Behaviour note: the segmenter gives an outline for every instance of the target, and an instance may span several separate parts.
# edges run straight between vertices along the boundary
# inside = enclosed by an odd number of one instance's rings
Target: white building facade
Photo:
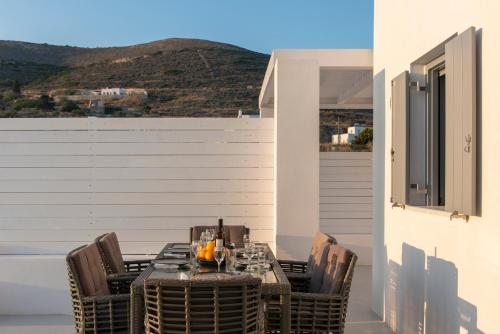
[[[353,125],[355,126],[348,127],[348,129],[347,133],[339,134],[332,135],[332,144],[336,145],[339,144],[351,144],[352,142],[359,134],[365,127],[357,125]]]
[[[119,96],[117,97],[125,96],[127,93],[126,89],[122,88],[105,88],[101,89],[101,95],[106,96]]]
[[[497,17],[500,12],[500,1],[399,1],[375,0],[374,39],[374,232],[373,274],[374,308],[394,330],[403,333],[495,333],[499,331],[497,304],[500,293],[500,221],[497,210],[500,197],[500,186],[498,149],[500,145],[498,102],[498,76],[500,72],[500,25]],[[433,197],[441,188],[437,182],[425,179],[432,172],[433,161],[444,162],[444,203],[434,203]],[[438,116],[432,112],[442,107],[426,103],[426,97],[441,102],[441,96],[432,95],[436,86],[441,87],[445,98],[445,128],[433,127]],[[433,129],[446,135],[446,156],[440,161],[428,144],[434,140],[432,131],[424,132]],[[394,160],[407,166],[406,173],[398,174],[399,166],[394,167]],[[405,148],[407,160],[401,160],[399,154]],[[466,131],[465,136],[453,137],[457,132]],[[455,163],[458,156],[462,164]],[[401,131],[407,129],[405,137]]]
[[[145,89],[139,88],[104,88],[100,90],[100,95],[105,96],[123,97],[128,96],[140,96],[147,97],[148,95],[147,91]]]

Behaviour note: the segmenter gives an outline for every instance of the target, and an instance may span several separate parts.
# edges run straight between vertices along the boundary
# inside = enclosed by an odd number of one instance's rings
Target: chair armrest
[[[292,302],[295,300],[301,300],[320,301],[324,301],[334,303],[339,303],[344,302],[346,298],[343,296],[339,294],[325,294],[319,293],[297,292],[292,292],[291,294]]]
[[[129,302],[130,300],[130,294],[117,294],[115,295],[94,296],[90,296],[84,297],[83,296],[82,301],[84,304],[91,303],[96,303],[111,302],[109,301],[116,302]]]
[[[277,260],[280,265],[280,266],[285,273],[293,272],[302,273],[306,273],[307,271],[307,262],[302,261],[286,260]]]
[[[107,280],[108,286],[110,290],[114,295],[119,294],[123,294],[130,293],[130,286],[133,281],[140,275],[140,272],[133,272],[129,273],[107,274]]]
[[[108,274],[106,278],[107,278],[108,284],[109,282],[118,281],[132,281],[136,279],[140,274],[140,272],[124,272],[126,273]]]
[[[138,260],[130,260],[124,261],[125,268],[127,272],[141,272],[148,267],[151,263],[151,259],[140,259]]]
[[[291,285],[291,291],[294,292],[308,292],[310,283],[311,275],[308,273],[290,272],[286,272],[287,279],[288,279]]]

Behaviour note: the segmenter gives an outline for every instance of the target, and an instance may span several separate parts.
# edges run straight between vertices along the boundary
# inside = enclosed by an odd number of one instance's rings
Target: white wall
[[[374,169],[375,220],[374,243],[374,309],[380,313],[385,312],[385,319],[394,328],[405,333],[480,333],[498,333],[498,311],[497,304],[500,291],[500,221],[498,217],[498,201],[500,197],[500,186],[498,149],[500,145],[498,101],[498,77],[500,73],[500,46],[498,39],[500,28],[498,17],[500,1],[413,1],[405,0],[399,1],[375,0],[374,62],[374,122],[375,126]],[[390,149],[391,143],[390,80],[409,67],[410,63],[456,32],[461,32],[473,25],[479,30],[478,37],[479,133],[478,193],[480,197],[481,217],[472,217],[468,224],[459,220],[450,221],[449,214],[435,211],[408,207],[404,210],[397,208],[392,209],[390,203]]]
[[[372,227],[373,219],[372,196],[372,169],[371,152],[320,152],[320,230],[334,236],[340,244],[353,250],[358,256],[358,264],[367,265],[372,264]]]
[[[273,152],[274,128],[273,119],[7,119],[0,121],[0,269],[0,314],[50,314],[71,313],[68,294],[64,254],[75,247],[92,241],[97,235],[116,230],[124,254],[156,254],[168,241],[188,241],[188,227],[200,224],[215,224],[218,216],[225,217],[225,224],[243,224],[251,228],[254,239],[275,243],[273,203],[274,183]]]

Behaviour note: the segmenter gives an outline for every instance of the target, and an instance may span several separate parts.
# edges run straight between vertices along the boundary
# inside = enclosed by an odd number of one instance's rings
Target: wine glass
[[[244,247],[246,248],[247,246],[250,242],[250,238],[249,234],[245,234],[243,235],[243,239]]]
[[[244,251],[246,256],[248,260],[248,268],[250,271],[251,267],[251,260],[252,260],[255,248],[255,245],[251,242],[247,242],[249,243],[245,243],[245,247]]]
[[[200,246],[201,241],[199,240],[193,240],[190,246],[191,246],[191,251],[192,257],[191,259],[193,263],[194,264],[198,250]]]
[[[202,247],[205,247],[207,243],[207,236],[206,232],[201,232],[200,238],[201,244],[202,242]]]
[[[256,249],[257,257],[258,269],[262,271],[266,268],[266,257],[265,248],[261,246],[257,246]]]
[[[221,263],[224,259],[225,255],[224,249],[221,247],[216,247],[214,251],[214,257],[218,265],[218,272],[220,272],[220,267]]]

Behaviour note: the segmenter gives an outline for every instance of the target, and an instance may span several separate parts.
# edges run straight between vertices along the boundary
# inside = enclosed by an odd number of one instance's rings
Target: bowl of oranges
[[[205,246],[202,246],[198,247],[196,258],[198,262],[201,266],[217,266],[217,263],[214,256],[215,245],[215,241],[208,241]]]

